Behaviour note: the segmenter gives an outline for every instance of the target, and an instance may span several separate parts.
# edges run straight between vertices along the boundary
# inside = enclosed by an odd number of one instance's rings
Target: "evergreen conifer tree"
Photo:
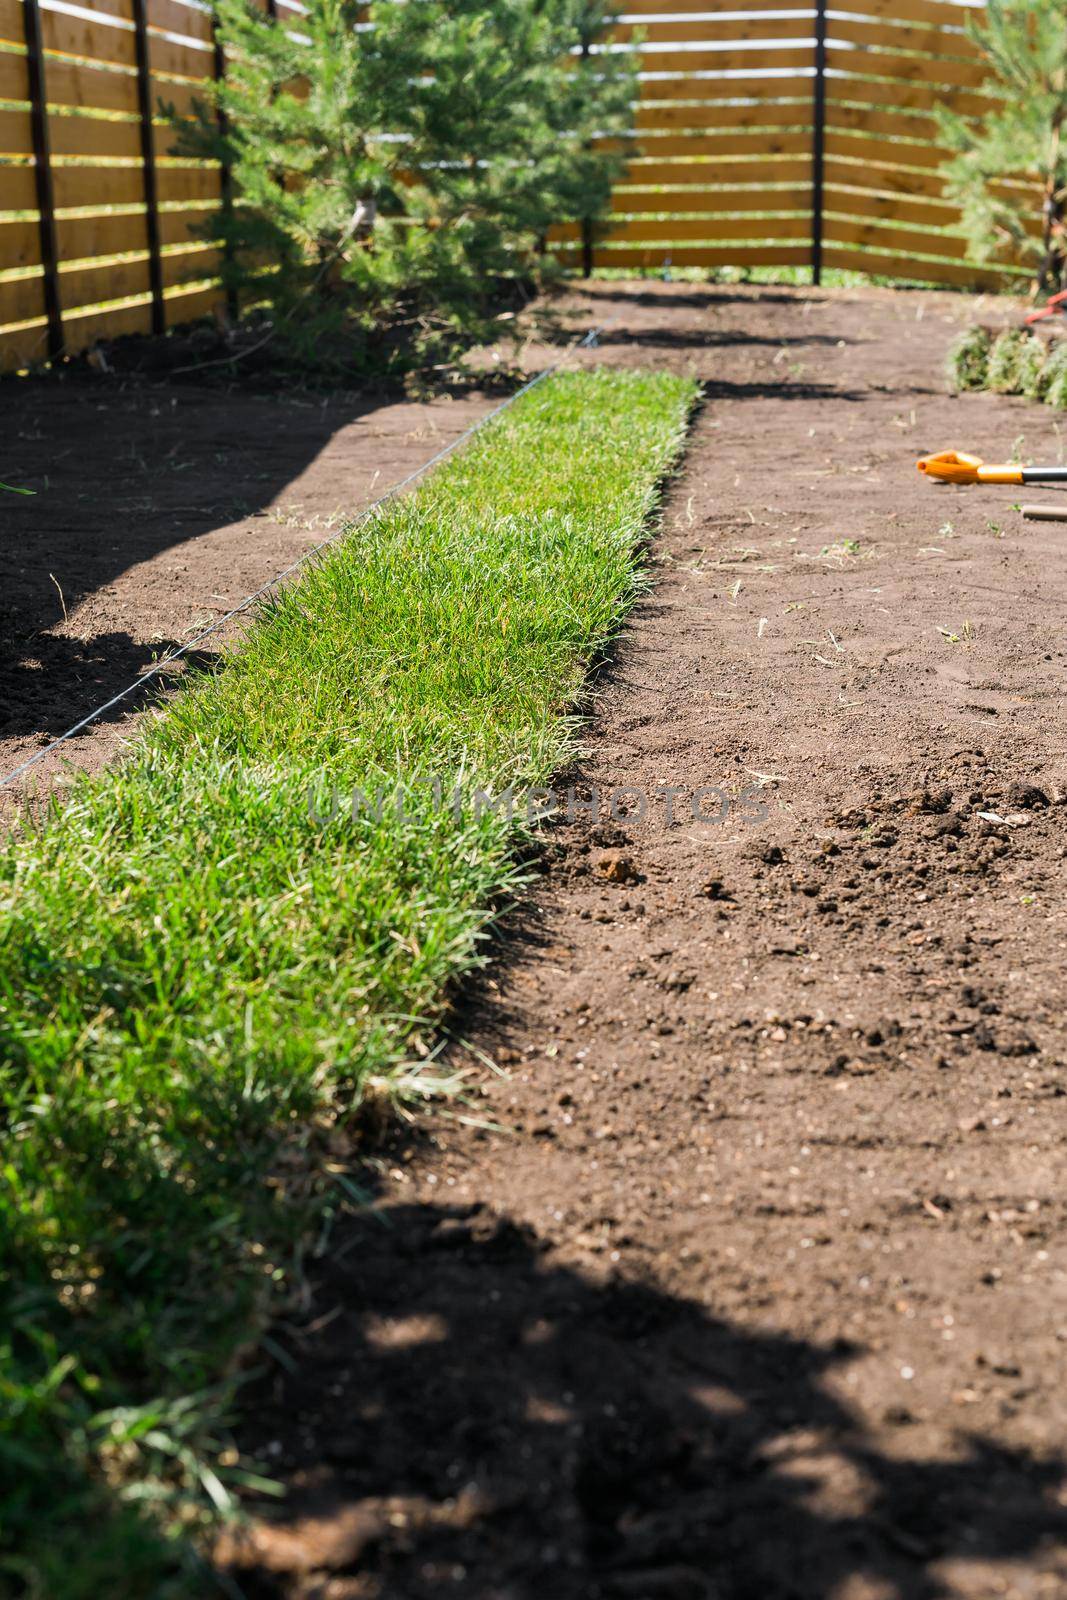
[[[374,0],[308,0],[307,12],[283,26],[243,0],[216,0],[216,24],[228,57],[225,77],[199,105],[193,123],[176,121],[181,151],[226,161],[235,193],[214,231],[224,244],[226,286],[246,304],[264,302],[284,348],[318,366],[360,364],[369,349],[414,349],[419,361],[450,357],[464,342],[491,333],[501,280],[534,276],[545,265],[537,246],[553,223],[602,214],[620,157],[609,148],[632,124],[633,57],[611,48],[580,58],[577,47],[601,33],[606,20],[601,0]],[[412,337],[382,341],[385,328]]]
[[[976,259],[1030,262],[1040,287],[1060,287],[1067,264],[1064,205],[1067,194],[1067,149],[1064,142],[1064,124],[1067,117],[1067,0],[988,0],[982,14],[967,16],[967,30],[983,51],[991,71],[989,88],[1002,102],[980,118],[967,118],[942,107],[939,117],[942,133],[956,153],[946,165],[947,193],[962,204],[964,229]]]

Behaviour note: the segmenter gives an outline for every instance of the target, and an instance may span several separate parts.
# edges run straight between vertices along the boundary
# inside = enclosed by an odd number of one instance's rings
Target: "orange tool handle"
[[[1021,484],[1032,481],[1067,481],[1067,468],[1025,468],[1009,465],[988,465],[980,458],[957,451],[946,451],[920,459],[917,463],[918,471],[940,481],[955,483],[978,483]]]

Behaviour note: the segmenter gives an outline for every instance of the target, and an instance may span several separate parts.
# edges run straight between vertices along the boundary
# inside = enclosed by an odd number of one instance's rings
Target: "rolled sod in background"
[[[0,1574],[51,1600],[204,1592],[187,1534],[225,1510],[242,1477],[217,1424],[231,1401],[236,1367],[297,1275],[303,1243],[348,1180],[325,1151],[329,1129],[369,1095],[413,1095],[435,1087],[424,1060],[458,977],[484,959],[487,926],[515,876],[513,845],[522,817],[469,803],[475,791],[543,783],[568,757],[585,674],[639,589],[641,550],[664,474],[679,455],[696,384],[673,376],[597,372],[553,377],[522,398],[413,495],[361,523],[257,616],[246,638],[216,672],[195,677],[115,769],[77,781],[45,827],[13,833],[0,848],[0,1095],[7,1132],[0,1186],[0,1491],[5,1501]],[[351,791],[391,795],[403,785],[404,804],[351,806]]]

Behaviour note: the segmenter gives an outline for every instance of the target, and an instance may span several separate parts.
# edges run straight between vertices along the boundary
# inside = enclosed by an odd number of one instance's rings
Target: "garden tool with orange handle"
[[[1036,483],[1067,483],[1067,466],[1029,466],[987,464],[979,457],[955,451],[946,451],[919,459],[917,469],[931,478],[948,483],[965,484],[977,483],[1022,485]]]

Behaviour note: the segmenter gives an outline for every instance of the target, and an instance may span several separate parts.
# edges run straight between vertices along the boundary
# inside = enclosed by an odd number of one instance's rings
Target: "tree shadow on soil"
[[[870,401],[871,393],[817,382],[793,381],[770,382],[766,380],[750,382],[733,382],[721,380],[705,380],[702,385],[702,397],[705,402],[722,401],[760,400],[777,402],[783,400],[809,401],[821,399],[858,402]]]
[[[630,284],[620,284],[619,289],[627,304],[668,309],[675,307],[704,309],[711,305],[741,303],[756,304],[797,305],[801,303],[826,304],[825,298],[800,285],[793,289],[775,289],[755,284],[742,287],[739,291],[730,286],[711,285],[682,290],[669,281],[661,281],[654,290],[633,291]],[[569,297],[590,299],[601,308],[611,301],[611,283],[602,283],[600,293],[578,285],[567,283],[567,292]]]
[[[710,348],[739,347],[799,348],[815,346],[837,347],[843,344],[856,344],[856,340],[845,340],[835,335],[801,333],[794,335],[753,334],[734,329],[679,330],[653,329],[632,331],[607,328],[598,335],[597,345],[646,346],[687,351],[702,347]]]
[[[396,393],[266,393],[234,387],[177,384],[128,373],[79,371],[0,382],[0,479],[35,491],[27,496],[0,493],[0,551],[5,579],[0,604],[0,738],[63,730],[127,684],[170,647],[166,639],[147,643],[78,607],[142,564],[172,552],[172,578],[156,570],[154,589],[127,580],[125,593],[148,638],[160,604],[174,610],[166,590],[171,581],[180,616],[224,610],[219,588],[229,597],[249,536],[239,524],[277,502],[287,489],[299,500],[299,479],[346,424],[367,423],[337,459],[318,469],[317,500],[336,494],[335,511],[345,510],[374,484],[379,493],[414,464],[407,430],[426,425],[418,406],[381,424],[374,414],[404,398]],[[276,562],[268,524],[261,524],[264,571],[257,571],[249,589],[293,558],[293,540],[278,530]],[[196,543],[222,529],[231,533],[202,557]],[[416,459],[428,457],[443,436],[421,442]],[[117,719],[136,707],[132,701],[116,709]],[[173,632],[174,616],[159,625]]]
[[[77,640],[64,635],[46,634],[28,643],[26,657],[13,663],[0,656],[0,740],[39,732],[42,736],[59,736],[76,720],[143,677],[144,683],[94,721],[94,726],[118,722],[158,701],[168,688],[177,687],[185,670],[208,667],[218,656],[207,650],[191,650],[166,671],[149,673],[152,666],[181,646],[178,640],[162,640],[152,645],[140,644],[127,633],[112,631]]]
[[[251,1395],[243,1447],[261,1452],[290,1490],[281,1522],[263,1524],[225,1552],[228,1572],[249,1599],[322,1593],[400,1600],[447,1596],[492,1600],[822,1600],[847,1591],[900,1600],[932,1600],[946,1593],[938,1563],[1020,1560],[1067,1536],[1067,1514],[1052,1498],[1066,1471],[1063,1458],[1038,1460],[980,1437],[966,1437],[951,1459],[900,1459],[880,1451],[829,1382],[857,1352],[842,1341],[826,1347],[788,1334],[741,1328],[657,1287],[616,1278],[606,1240],[590,1240],[585,1259],[563,1260],[529,1228],[479,1206],[411,1204],[354,1219],[334,1237],[320,1271],[307,1324],[288,1339],[285,1363]],[[335,1591],[312,1573],[353,1580]]]

